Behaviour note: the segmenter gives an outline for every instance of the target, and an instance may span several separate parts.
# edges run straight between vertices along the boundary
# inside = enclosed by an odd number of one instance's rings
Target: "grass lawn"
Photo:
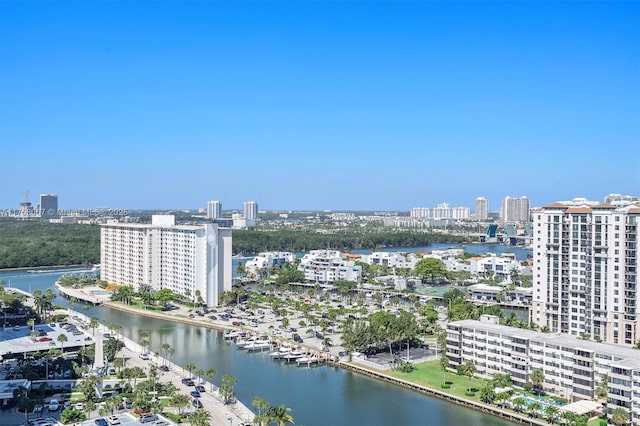
[[[469,386],[469,378],[466,376],[459,376],[452,372],[445,372],[445,380],[451,384],[449,389],[440,388],[443,382],[443,374],[438,360],[415,364],[416,369],[410,373],[404,373],[397,371],[391,371],[386,373],[392,376],[451,394],[456,396],[475,401],[480,402],[479,391],[487,381],[483,379],[471,378],[471,387],[477,389],[476,396],[472,397],[466,396],[465,393]]]

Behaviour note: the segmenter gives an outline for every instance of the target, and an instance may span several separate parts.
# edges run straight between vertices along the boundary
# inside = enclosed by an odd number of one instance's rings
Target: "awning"
[[[564,406],[560,408],[560,411],[569,411],[577,414],[578,415],[583,415],[599,409],[603,406],[601,404],[595,401],[589,400],[581,400]]]

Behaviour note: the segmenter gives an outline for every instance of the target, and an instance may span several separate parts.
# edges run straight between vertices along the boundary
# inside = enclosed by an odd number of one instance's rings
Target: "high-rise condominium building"
[[[101,279],[119,285],[132,286],[136,291],[146,284],[155,290],[167,288],[180,295],[186,295],[197,301],[202,297],[202,302],[208,306],[217,306],[223,291],[231,290],[232,280],[232,240],[231,229],[220,228],[215,224],[195,225],[175,225],[175,217],[170,215],[153,215],[151,224],[137,224],[109,223],[101,226]]]
[[[415,207],[410,210],[410,217],[439,220],[446,219],[466,219],[470,218],[470,209],[466,207],[452,207],[446,203],[440,203],[435,208]]]
[[[207,218],[210,219],[217,219],[221,218],[221,202],[217,200],[213,200],[215,201],[209,201],[207,204]]]
[[[525,196],[517,198],[513,198],[508,196],[502,199],[501,220],[508,222],[530,222],[530,202],[529,198]]]
[[[248,201],[243,203],[243,213],[244,219],[252,220],[256,220],[258,217],[258,206],[257,202],[253,201]]]
[[[39,206],[41,213],[42,217],[49,218],[57,216],[58,208],[58,196],[51,194],[40,194],[40,201]]]
[[[475,204],[475,219],[480,221],[488,219],[488,214],[489,210],[488,201],[485,197],[477,197]]]
[[[630,205],[619,207],[608,204],[562,202],[550,205],[533,211],[533,297],[531,319],[541,327],[547,327],[552,331],[580,336],[587,335],[593,339],[605,342],[632,345],[640,340],[640,298],[638,294],[638,252],[640,205]]]

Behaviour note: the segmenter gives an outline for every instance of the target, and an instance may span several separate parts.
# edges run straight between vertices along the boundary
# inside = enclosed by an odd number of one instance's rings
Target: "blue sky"
[[[502,197],[529,195],[534,206],[579,196],[600,200],[609,192],[640,194],[640,4],[636,2],[363,2],[87,1],[19,1],[0,2],[0,208],[15,208],[29,189],[34,203],[39,193],[58,193],[61,208],[197,208],[214,198],[222,201],[224,209],[241,208],[243,201],[256,200],[261,209],[407,210],[415,206],[431,207],[441,202],[472,207],[476,196],[486,196],[495,211]]]

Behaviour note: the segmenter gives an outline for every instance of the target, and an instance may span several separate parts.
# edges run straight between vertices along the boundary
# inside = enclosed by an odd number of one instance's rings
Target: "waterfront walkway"
[[[147,372],[152,364],[169,366],[169,372],[159,371],[160,380],[173,383],[182,393],[188,395],[194,388],[185,385],[180,381],[184,378],[189,377],[189,373],[181,367],[155,354],[147,352],[149,360],[141,359],[139,355],[145,352],[144,348],[127,337],[119,335],[118,338],[122,340],[125,345],[117,355],[117,358],[126,357],[128,367],[138,366]],[[200,399],[204,409],[208,411],[211,415],[210,425],[222,426],[239,425],[252,422],[254,413],[240,401],[225,405],[218,391],[213,384],[203,380],[202,385],[206,387],[206,392],[202,392]],[[98,336],[111,331],[102,323],[96,331]],[[76,314],[88,322],[89,318],[82,314]]]

